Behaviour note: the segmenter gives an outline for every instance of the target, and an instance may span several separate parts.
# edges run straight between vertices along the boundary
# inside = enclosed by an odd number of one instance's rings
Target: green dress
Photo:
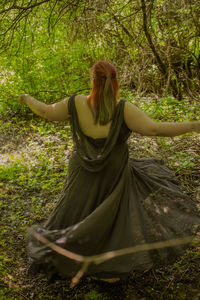
[[[104,253],[108,251],[121,249],[141,244],[168,240],[187,236],[196,232],[200,224],[199,212],[190,198],[182,192],[173,173],[160,160],[152,159],[140,159],[130,158],[128,149],[127,140],[131,132],[126,125],[124,119],[124,105],[125,101],[121,100],[117,105],[115,109],[108,137],[94,139],[84,134],[79,125],[77,113],[73,95],[69,100],[68,106],[73,137],[74,147],[70,160],[67,179],[58,202],[47,222],[43,226],[35,225],[33,229],[54,243],[72,252],[86,256]],[[136,270],[143,270],[173,262],[176,257],[184,253],[184,245],[148,251],[144,251],[113,258],[97,265],[91,264],[85,274],[101,278],[111,278],[115,277],[124,278]],[[28,245],[29,257],[33,263],[47,266],[64,277],[73,277],[80,268],[81,264],[60,255],[30,235]]]

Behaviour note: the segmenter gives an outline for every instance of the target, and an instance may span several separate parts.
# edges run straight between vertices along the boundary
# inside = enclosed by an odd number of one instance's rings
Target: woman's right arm
[[[187,122],[155,122],[148,117],[145,113],[134,105],[128,102],[125,102],[124,113],[124,119],[129,129],[133,131],[141,134],[145,136],[157,136],[172,137],[180,135],[189,132],[200,132],[200,121]]]
[[[23,104],[28,106],[32,111],[38,115],[51,121],[61,121],[68,120],[68,98],[53,104],[46,104],[37,100],[31,96],[27,94],[23,94],[19,96],[19,100],[20,104]]]

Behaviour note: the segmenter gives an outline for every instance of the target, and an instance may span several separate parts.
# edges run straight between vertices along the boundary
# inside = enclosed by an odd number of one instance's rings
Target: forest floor
[[[107,300],[178,299],[196,300],[200,299],[200,246],[187,250],[184,256],[179,258],[173,265],[142,273],[136,273],[126,282],[111,284],[93,280],[89,278],[83,278],[75,288],[70,289],[70,280],[50,281],[45,276],[41,274],[31,278],[27,276],[27,258],[26,249],[27,227],[35,223],[42,222],[46,219],[57,200],[66,176],[69,157],[73,146],[69,126],[65,123],[47,122],[29,114],[25,117],[19,117],[15,115],[0,118],[0,166],[0,285],[0,300],[23,299],[46,299]],[[176,174],[185,192],[200,206],[200,135],[193,134],[172,138],[148,138],[137,135],[132,135],[129,142],[130,146],[130,155],[138,158],[143,157],[155,157],[163,159]]]

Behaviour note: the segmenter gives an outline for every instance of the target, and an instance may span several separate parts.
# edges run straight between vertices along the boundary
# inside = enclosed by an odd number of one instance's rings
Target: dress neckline
[[[118,101],[118,102],[115,108],[114,107],[113,117],[111,121],[111,123],[108,133],[109,134],[105,137],[95,138],[88,135],[84,133],[80,126],[78,116],[77,109],[76,111],[75,99],[76,95],[75,94],[73,101],[74,107],[76,118],[78,128],[82,135],[91,140],[106,141],[110,135],[112,130],[113,125],[113,121],[118,107],[120,102],[123,100]]]

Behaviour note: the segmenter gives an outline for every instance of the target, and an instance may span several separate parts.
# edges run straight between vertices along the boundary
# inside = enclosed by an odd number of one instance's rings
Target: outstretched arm
[[[180,135],[185,133],[194,131],[195,132],[200,132],[200,121],[187,122],[155,122],[148,117],[145,113],[134,105],[128,102],[125,103],[124,114],[124,118],[126,123],[130,130],[141,134],[147,136],[159,136],[172,137]]]
[[[39,101],[27,94],[23,94],[19,96],[19,102],[28,106],[33,112],[42,117],[52,121],[60,121],[67,120],[68,118],[68,98],[65,99],[59,102],[49,105]]]

